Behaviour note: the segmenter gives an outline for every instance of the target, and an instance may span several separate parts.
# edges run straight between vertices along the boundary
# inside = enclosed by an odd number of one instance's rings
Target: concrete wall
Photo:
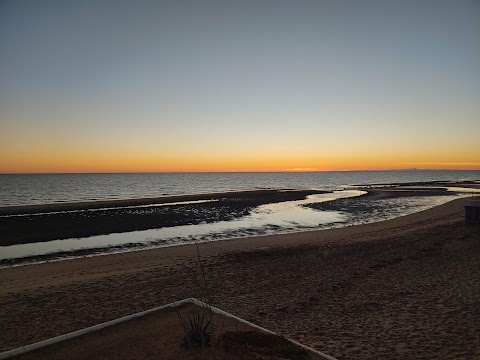
[[[188,298],[176,302],[157,307],[110,321],[96,325],[73,332],[25,346],[0,353],[0,359],[6,359],[24,353],[50,345],[69,339],[77,337],[110,326],[157,311],[170,307],[176,307],[185,304],[191,303],[203,307],[208,307],[213,312],[224,316],[229,317],[246,324],[261,331],[268,333],[275,334],[275,333],[217,308],[206,304],[194,298]],[[336,359],[319,351],[306,346],[291,339],[286,338],[291,342],[311,352],[315,353],[328,360],[336,360]]]
[[[480,224],[480,200],[465,200],[465,219],[466,223],[471,223]]]

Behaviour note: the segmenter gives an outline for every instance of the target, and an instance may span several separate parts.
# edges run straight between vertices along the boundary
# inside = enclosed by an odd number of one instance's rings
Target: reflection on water
[[[447,187],[446,189],[449,191],[454,192],[471,193],[472,195],[476,195],[480,193],[480,188],[468,187]]]
[[[347,221],[347,217],[338,211],[317,211],[301,206],[307,204],[328,201],[341,198],[357,196],[366,193],[358,190],[349,190],[347,191],[338,191],[331,193],[310,195],[304,200],[262,205],[257,208],[249,215],[237,220],[162,228],[124,233],[119,233],[76,239],[57,240],[38,243],[14,245],[1,248],[0,259],[15,258],[61,252],[66,252],[87,249],[114,247],[118,249],[131,245],[130,247],[165,246],[188,243],[195,241],[208,241],[255,235],[263,235],[282,232],[310,229],[329,224],[340,223]]]

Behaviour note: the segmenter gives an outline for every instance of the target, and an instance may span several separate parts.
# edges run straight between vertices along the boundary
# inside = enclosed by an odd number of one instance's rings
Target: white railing
[[[143,316],[150,313],[171,307],[175,307],[190,303],[203,307],[207,307],[215,313],[231,318],[264,332],[276,335],[275,333],[222,310],[212,306],[210,306],[194,298],[189,298],[171,303],[126,316],[79,330],[65,334],[52,338],[31,344],[7,351],[0,353],[0,359],[5,359],[51,345],[69,339],[73,338],[92,332],[135,318]],[[328,360],[336,360],[336,359],[319,351],[306,346],[294,340],[286,338],[291,342],[309,351],[317,354]]]

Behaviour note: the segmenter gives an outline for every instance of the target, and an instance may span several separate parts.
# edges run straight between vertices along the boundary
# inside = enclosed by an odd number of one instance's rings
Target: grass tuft
[[[192,312],[185,322],[185,335],[182,340],[181,345],[188,348],[194,348],[210,346],[211,341],[210,324],[211,321],[204,314],[197,312]]]

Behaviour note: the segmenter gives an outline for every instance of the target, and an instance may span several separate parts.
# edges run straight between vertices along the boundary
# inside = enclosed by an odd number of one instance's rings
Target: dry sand
[[[216,242],[201,245],[200,250],[214,298],[214,305],[254,323],[280,333],[340,359],[394,358],[399,359],[480,359],[480,225],[464,224],[462,199],[419,213],[378,223],[338,229]],[[5,269],[0,270],[0,350],[6,350],[187,297],[198,297],[189,267],[195,266],[195,246],[176,247],[80,259]]]

